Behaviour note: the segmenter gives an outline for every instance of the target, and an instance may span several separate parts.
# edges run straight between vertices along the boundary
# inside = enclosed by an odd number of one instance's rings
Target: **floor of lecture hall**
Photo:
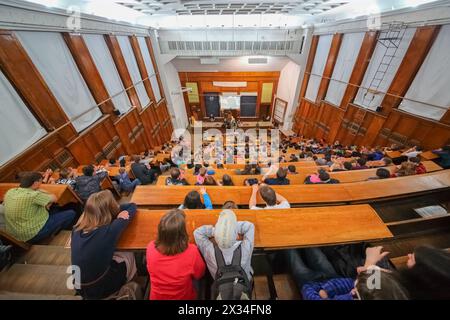
[[[301,298],[296,285],[291,276],[287,274],[274,274],[273,278],[277,294],[278,300],[301,300]],[[270,300],[270,295],[267,278],[266,276],[254,276],[254,281],[253,300]]]

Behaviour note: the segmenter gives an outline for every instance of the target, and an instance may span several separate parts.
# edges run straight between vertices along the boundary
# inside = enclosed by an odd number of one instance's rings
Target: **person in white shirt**
[[[415,146],[411,148],[402,153],[402,156],[406,156],[409,159],[415,157],[422,153],[422,148],[417,146]]]
[[[286,198],[275,192],[272,188],[265,184],[259,184],[261,185],[254,184],[252,187],[252,194],[250,198],[249,205],[249,209],[286,209],[290,208],[290,205]],[[262,208],[257,206],[257,196],[258,190],[267,207]]]

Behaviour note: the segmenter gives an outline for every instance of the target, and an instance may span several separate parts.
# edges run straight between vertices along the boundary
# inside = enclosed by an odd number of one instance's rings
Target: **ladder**
[[[367,92],[364,93],[363,106],[368,107],[375,98],[375,96],[381,93],[379,89],[385,78],[387,72],[395,57],[406,30],[407,26],[404,22],[393,22],[389,24],[384,24],[385,27],[382,26],[381,30],[378,35],[378,41],[384,48],[384,54],[370,83],[367,89],[363,89]]]

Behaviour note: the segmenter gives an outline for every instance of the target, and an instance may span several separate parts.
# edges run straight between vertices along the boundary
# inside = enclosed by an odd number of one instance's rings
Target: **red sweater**
[[[193,244],[189,244],[187,249],[182,253],[172,256],[167,256],[160,253],[155,247],[154,240],[147,247],[146,258],[147,256],[147,269],[150,275],[151,287],[150,300],[194,300],[198,297],[193,285],[193,279],[198,280],[204,275],[205,269],[205,264],[197,247]]]
[[[419,163],[416,167],[416,174],[422,174],[427,172],[427,171],[424,165],[422,164],[424,163]]]

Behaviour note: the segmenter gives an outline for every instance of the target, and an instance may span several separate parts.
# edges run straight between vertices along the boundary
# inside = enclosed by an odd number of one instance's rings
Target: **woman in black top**
[[[80,283],[76,290],[84,299],[100,299],[105,298],[118,291],[121,287],[132,279],[136,272],[136,267],[133,253],[115,252],[117,243],[122,233],[136,213],[138,207],[133,203],[118,205],[109,189],[91,195],[87,201],[82,215],[72,231],[71,246],[71,253],[72,265],[77,266],[80,273],[79,278]],[[76,273],[73,278],[77,279]]]

